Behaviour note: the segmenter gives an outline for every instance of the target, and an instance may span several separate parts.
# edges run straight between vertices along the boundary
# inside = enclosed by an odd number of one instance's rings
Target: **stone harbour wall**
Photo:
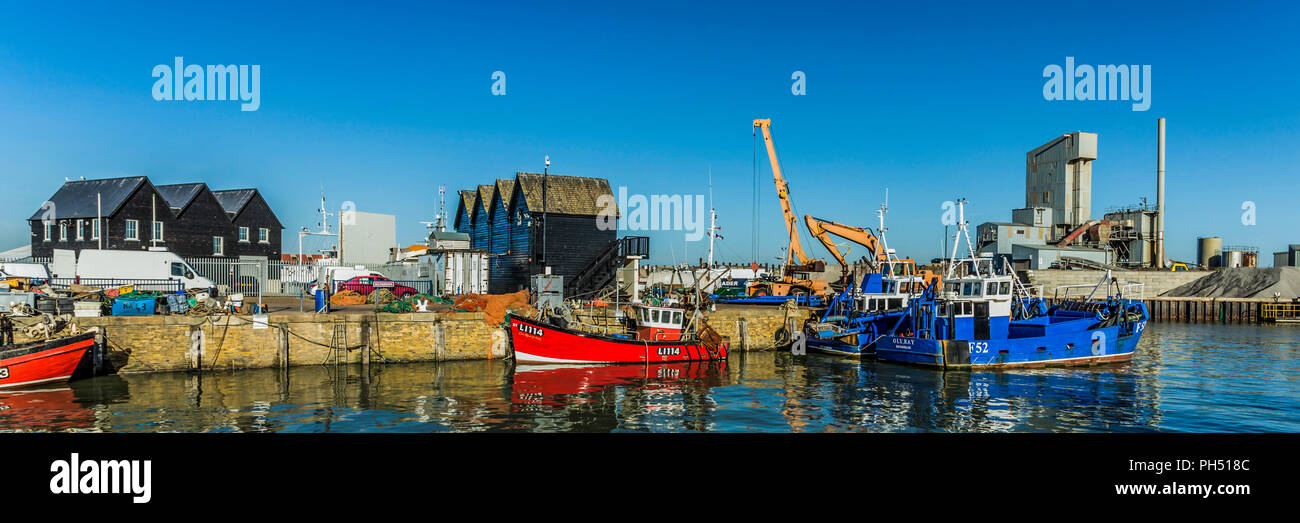
[[[111,360],[120,373],[171,371],[203,369],[235,369],[311,365],[335,362],[364,363],[491,359],[508,357],[508,342],[503,331],[484,322],[482,313],[416,313],[404,314],[372,313],[319,315],[310,313],[202,317],[182,316],[117,316],[74,319],[81,328],[98,327],[103,334]]]
[[[731,350],[750,351],[772,350],[789,343],[788,339],[778,339],[778,332],[785,326],[788,319],[795,322],[795,329],[801,329],[807,319],[814,318],[814,310],[806,307],[798,307],[789,312],[781,306],[745,305],[731,305],[719,304],[717,310],[706,313],[705,318],[709,325],[721,335],[729,339]]]

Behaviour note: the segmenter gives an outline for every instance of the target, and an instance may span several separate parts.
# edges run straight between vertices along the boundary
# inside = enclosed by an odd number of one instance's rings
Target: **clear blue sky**
[[[95,2],[82,5],[7,5],[0,20],[0,239],[0,251],[28,242],[27,219],[66,178],[147,175],[157,184],[204,181],[214,189],[256,186],[286,225],[285,250],[296,250],[295,229],[312,225],[321,183],[331,204],[353,200],[358,210],[397,214],[400,242],[415,242],[434,213],[437,185],[453,190],[540,169],[547,154],[554,173],[603,177],[636,193],[706,193],[710,166],[723,235],[718,258],[747,261],[751,251],[753,160],[752,118],[770,117],[797,212],[873,227],[884,187],[890,187],[890,243],[902,254],[925,260],[941,253],[941,202],[965,196],[972,223],[1010,220],[1010,209],[1023,206],[1025,152],[1067,131],[1098,132],[1100,158],[1094,163],[1093,213],[1148,197],[1154,203],[1156,118],[1168,118],[1167,178],[1169,256],[1193,260],[1196,236],[1215,235],[1271,253],[1299,240],[1300,62],[1296,4],[1179,3],[1157,9],[1130,2],[1032,3],[1018,7],[965,3],[924,5],[783,3],[630,3],[298,4],[286,7],[255,3],[119,5]],[[152,68],[177,56],[198,64],[261,65],[261,110],[242,113],[235,102],[159,102],[151,98]],[[1042,69],[1069,56],[1079,63],[1152,65],[1152,105],[1147,112],[1133,112],[1127,102],[1045,101]],[[774,261],[785,242],[776,196],[759,142],[760,255]],[[683,260],[682,232],[653,233],[654,262]],[[507,73],[507,96],[491,96],[491,73]],[[795,69],[807,73],[806,97],[790,94]],[[1256,203],[1256,226],[1241,225],[1242,201]],[[690,260],[703,256],[705,241],[689,245]]]

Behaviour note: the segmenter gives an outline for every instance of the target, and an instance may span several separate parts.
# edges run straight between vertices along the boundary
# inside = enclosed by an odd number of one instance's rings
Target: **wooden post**
[[[369,317],[363,317],[360,327],[361,331],[361,338],[363,342],[360,349],[360,358],[363,372],[367,371],[370,361],[370,356],[369,352],[371,347],[373,330],[371,321],[373,319]]]

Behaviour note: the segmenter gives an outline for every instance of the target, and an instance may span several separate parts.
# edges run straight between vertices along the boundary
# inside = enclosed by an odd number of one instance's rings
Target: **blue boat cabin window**
[[[1010,282],[1002,282],[1000,289],[1000,294],[1005,295],[1010,295]]]
[[[998,295],[998,282],[988,282],[987,285],[985,295]]]

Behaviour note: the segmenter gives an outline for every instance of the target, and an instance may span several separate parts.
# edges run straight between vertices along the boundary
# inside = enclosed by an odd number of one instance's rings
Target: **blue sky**
[[[1300,11],[1295,3],[1142,7],[1129,3],[986,5],[974,4],[654,3],[651,7],[621,3],[307,4],[288,6],[227,2],[199,9],[179,4],[8,5],[0,19],[0,174],[7,183],[0,195],[0,251],[28,242],[27,219],[66,178],[147,175],[157,184],[203,181],[215,189],[256,186],[286,224],[285,249],[296,250],[296,229],[313,226],[321,184],[331,205],[353,200],[358,210],[397,214],[400,242],[415,243],[436,211],[437,186],[458,190],[523,171],[540,171],[546,154],[555,173],[602,177],[642,194],[706,194],[710,168],[723,236],[717,258],[749,261],[753,220],[754,118],[770,118],[797,212],[871,227],[885,187],[890,188],[890,244],[902,254],[924,260],[942,253],[941,202],[966,197],[970,222],[1005,221],[1024,203],[1024,154],[1060,134],[1081,130],[1099,133],[1099,158],[1093,165],[1093,212],[1154,197],[1156,118],[1167,117],[1168,252],[1174,259],[1193,260],[1196,236],[1222,236],[1227,244],[1256,245],[1266,254],[1300,242],[1297,167],[1300,163],[1300,50],[1294,30]],[[197,64],[260,64],[261,109],[242,113],[237,102],[170,102],[153,100],[151,69],[178,56]],[[1122,101],[1046,101],[1042,69],[1069,56],[1079,63],[1152,65],[1152,107],[1139,113]],[[760,139],[758,153],[760,256],[775,262],[786,239]],[[703,257],[706,241],[683,246],[683,232],[652,232],[655,263]],[[507,96],[491,96],[492,71],[507,74]],[[791,73],[806,72],[806,96],[791,95]],[[1256,203],[1256,226],[1242,225],[1242,202]]]

